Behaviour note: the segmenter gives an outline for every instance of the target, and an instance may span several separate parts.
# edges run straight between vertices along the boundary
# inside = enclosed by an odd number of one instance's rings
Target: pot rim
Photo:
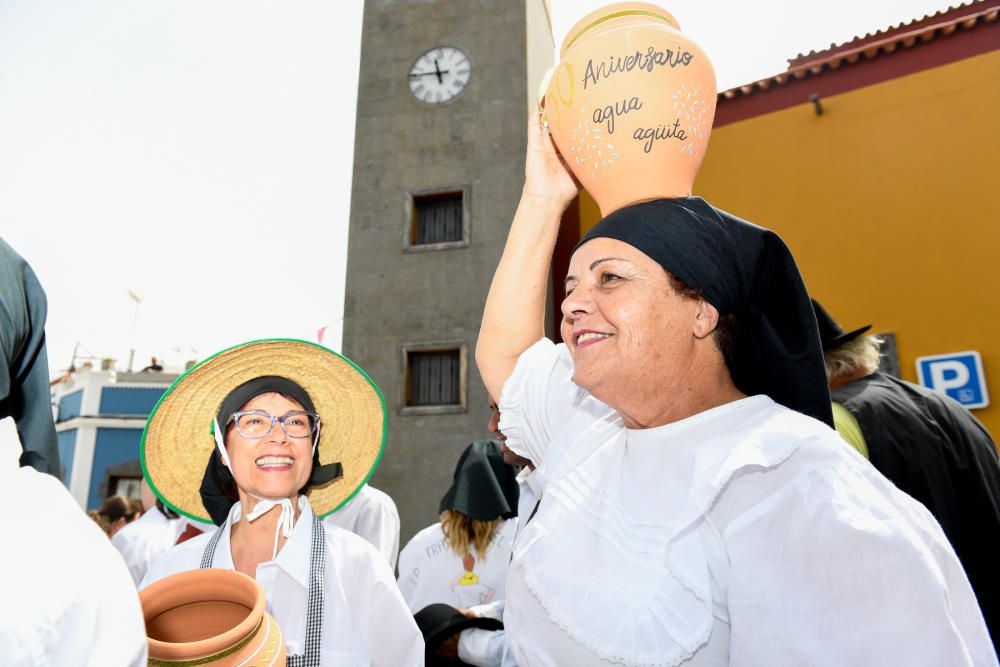
[[[674,29],[680,32],[680,26],[674,16],[658,5],[644,2],[620,2],[607,5],[587,14],[571,27],[560,48],[560,59],[564,57],[569,48],[586,33],[595,27],[613,19],[635,16],[657,19],[665,23]]]
[[[240,623],[219,635],[191,642],[167,642],[147,636],[150,652],[162,658],[171,658],[195,654],[209,655],[234,645],[252,633],[260,624],[266,609],[266,599],[262,587],[252,578],[241,572],[219,568],[207,568],[181,572],[161,579],[139,592],[145,622],[169,610],[188,604],[213,600],[230,601],[248,606],[251,610]]]

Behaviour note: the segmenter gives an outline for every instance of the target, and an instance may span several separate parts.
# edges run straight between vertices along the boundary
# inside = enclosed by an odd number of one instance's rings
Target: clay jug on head
[[[139,595],[145,621],[149,650],[149,665],[196,665],[211,667],[285,665],[285,645],[278,625],[266,611],[266,601],[263,589],[254,579],[240,572],[221,569],[198,569],[171,575],[142,590]]]
[[[680,31],[677,21],[661,7],[649,3],[625,2],[608,5],[584,17],[569,31],[561,47],[560,62],[548,72],[542,86],[543,117],[562,156],[585,189],[594,197],[604,216],[627,205],[653,199],[689,196],[696,173],[705,154],[714,118],[717,91],[714,69],[702,49]]]

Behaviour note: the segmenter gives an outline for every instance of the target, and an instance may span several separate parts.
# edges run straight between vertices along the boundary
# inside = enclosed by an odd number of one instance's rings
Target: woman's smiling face
[[[632,246],[614,239],[598,237],[578,248],[572,257],[566,283],[567,294],[562,304],[561,334],[574,359],[574,382],[614,408],[645,392],[660,391],[670,386],[672,378],[684,377],[694,359],[695,333],[700,301],[680,296],[671,286],[668,275],[662,266]]]
[[[264,498],[295,498],[310,477],[313,462],[312,449],[314,434],[300,438],[289,437],[279,423],[273,424],[269,432],[262,438],[246,438],[241,434],[231,421],[226,430],[225,442],[230,462],[230,468],[241,495],[241,501],[245,504],[244,492]],[[278,417],[305,410],[298,402],[277,393],[265,393],[255,397],[241,407],[240,411],[259,410]]]

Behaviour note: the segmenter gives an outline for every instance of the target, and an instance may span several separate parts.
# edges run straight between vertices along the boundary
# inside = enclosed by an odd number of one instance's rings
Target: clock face
[[[432,49],[419,56],[412,65],[408,76],[410,92],[419,100],[425,103],[434,104],[447,102],[458,96],[468,84],[471,73],[471,63],[467,55],[460,49],[449,46],[440,46]]]

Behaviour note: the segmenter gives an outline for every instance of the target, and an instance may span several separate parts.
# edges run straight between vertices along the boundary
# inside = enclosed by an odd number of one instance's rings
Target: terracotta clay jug
[[[629,204],[661,198],[690,196],[692,185],[705,153],[715,113],[717,91],[714,69],[702,49],[682,33],[674,17],[657,5],[635,2],[612,3],[585,16],[569,31],[561,47],[560,62],[548,72],[542,83],[542,115],[562,156],[585,189],[594,197],[604,216]]]
[[[254,579],[240,572],[221,569],[199,569],[180,573],[161,579],[139,593],[145,621],[149,650],[149,664],[163,667],[174,664],[194,664],[216,667],[247,666],[284,666],[286,662],[285,645],[278,625],[267,612],[264,590]]]

